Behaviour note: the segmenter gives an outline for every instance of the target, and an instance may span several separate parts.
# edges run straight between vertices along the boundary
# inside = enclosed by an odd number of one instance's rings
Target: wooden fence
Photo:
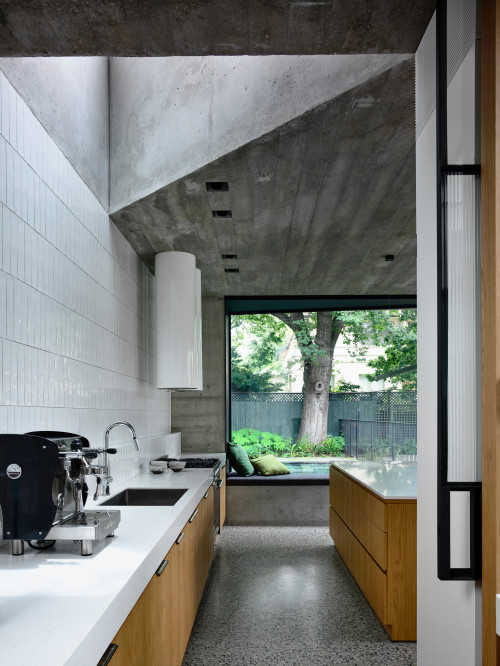
[[[329,407],[327,433],[335,436],[340,434],[340,420],[401,423],[416,426],[417,391],[380,391],[363,393],[331,393],[329,397]],[[231,409],[232,431],[244,428],[252,428],[279,434],[284,437],[296,438],[300,423],[303,393],[233,393],[231,397]]]

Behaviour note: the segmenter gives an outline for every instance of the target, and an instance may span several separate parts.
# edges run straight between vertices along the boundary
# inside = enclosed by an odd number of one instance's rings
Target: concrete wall
[[[418,585],[418,663],[427,666],[450,664],[457,666],[468,666],[481,663],[480,608],[480,588],[472,581],[440,581],[437,577],[437,337],[436,260],[436,119],[433,111],[417,140],[416,154],[417,180],[417,288],[419,325],[418,336],[418,435],[419,449],[418,472],[418,537],[417,541]],[[474,162],[474,142],[469,140],[457,141],[463,132],[474,137],[475,115],[466,113],[475,107],[468,102],[474,95],[470,52],[449,86],[450,138],[455,147],[450,152],[450,158],[462,162]],[[468,520],[456,516],[454,530],[462,533],[468,529]],[[430,71],[419,71],[419,58],[417,53],[417,97],[419,89],[419,77],[433,77],[432,62]],[[462,104],[464,93],[468,104]]]
[[[112,58],[110,64],[111,108],[111,199],[110,212],[114,212],[186,175],[317,106],[359,85],[413,55],[385,55],[189,57],[153,58]]]
[[[172,431],[182,431],[182,452],[225,452],[225,319],[224,300],[220,298],[208,298],[204,297],[202,303],[203,375],[203,391],[179,392],[172,393]]]
[[[135,426],[146,457],[157,447],[167,449],[173,440],[164,436],[170,432],[170,396],[154,388],[154,279],[111,221],[99,202],[5,76],[0,75],[0,433],[13,433],[49,429],[70,431],[85,435],[95,447],[103,445],[105,428],[114,421],[124,418]],[[113,433],[113,441],[120,448],[113,462],[115,479],[130,475],[138,463],[128,431],[118,427]],[[81,127],[81,135],[86,136],[90,129]]]
[[[316,485],[306,486],[293,486],[285,485],[279,486],[253,485],[249,486],[237,485],[227,485],[227,508],[226,525],[271,526],[318,526],[329,527],[329,487]]]
[[[20,96],[28,107],[101,204],[107,211],[109,203],[109,109],[108,86],[108,59],[101,57],[68,57],[64,58],[0,58],[0,67]]]

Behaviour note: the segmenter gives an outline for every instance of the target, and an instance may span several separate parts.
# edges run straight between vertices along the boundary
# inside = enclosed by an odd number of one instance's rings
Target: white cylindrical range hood
[[[201,391],[203,387],[202,350],[202,314],[201,291],[201,270],[196,268],[196,320],[195,343],[195,362],[198,374],[198,386]]]
[[[201,273],[197,269],[194,255],[183,252],[164,252],[155,256],[156,328],[157,347],[156,352],[157,388],[173,390],[197,390],[202,388],[201,357]]]

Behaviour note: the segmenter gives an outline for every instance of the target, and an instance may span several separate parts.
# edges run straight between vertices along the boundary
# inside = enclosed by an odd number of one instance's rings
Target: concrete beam
[[[12,56],[108,55],[113,56],[230,55],[390,53],[414,53],[434,10],[434,0],[390,0],[346,2],[342,0],[316,0],[312,2],[292,0],[161,0],[122,1],[102,0],[3,0],[0,13],[0,55]]]

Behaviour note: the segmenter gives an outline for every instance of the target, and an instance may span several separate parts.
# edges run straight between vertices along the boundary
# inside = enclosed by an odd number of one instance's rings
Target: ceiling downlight
[[[229,185],[227,181],[209,181],[205,183],[207,192],[225,192],[229,190]]]
[[[230,210],[212,210],[212,216],[215,218],[232,218],[232,211]]]

